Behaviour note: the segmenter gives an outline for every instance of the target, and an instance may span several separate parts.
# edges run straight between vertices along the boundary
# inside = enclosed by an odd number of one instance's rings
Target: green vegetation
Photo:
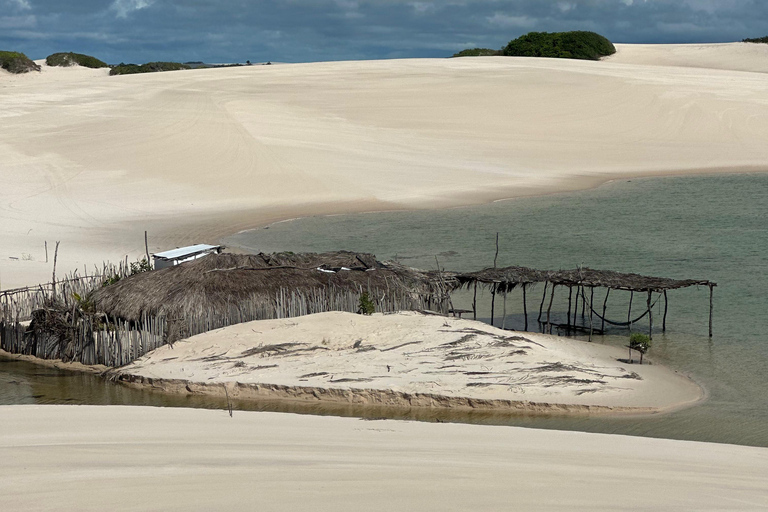
[[[369,296],[368,292],[363,292],[360,297],[359,302],[359,306],[358,313],[365,315],[372,315],[375,311],[375,306]]]
[[[67,67],[75,65],[91,68],[104,68],[109,67],[106,63],[94,57],[82,54],[68,52],[70,53],[57,53],[50,55],[46,58],[46,64],[49,66],[54,66]]]
[[[650,348],[652,344],[650,337],[647,335],[639,333],[632,333],[630,336],[630,342],[629,346],[630,352],[630,361],[632,358],[631,351],[634,350],[640,353],[640,364],[642,364],[644,355]]]
[[[550,33],[542,32],[532,32],[511,41],[502,49],[504,56],[516,56],[598,60],[602,57],[614,54],[616,50],[613,44],[606,38],[593,32],[579,31]]]
[[[498,56],[502,55],[502,51],[498,50],[483,48],[474,48],[472,49],[466,49],[453,55],[452,57],[462,57],[485,56]]]
[[[140,259],[130,264],[130,272],[127,274],[130,276],[141,273],[151,271],[153,270],[151,263],[145,258]],[[108,286],[116,283],[121,280],[121,276],[116,273],[106,277],[102,284],[102,287]]]
[[[40,71],[40,66],[36,64],[24,54],[19,52],[0,51],[0,68],[15,74],[25,73],[31,71]]]
[[[768,44],[768,36],[764,37],[756,38],[747,38],[742,41],[742,42],[749,43],[759,43]]]
[[[191,69],[191,67],[184,64],[173,62],[151,62],[140,65],[132,64],[126,64],[122,63],[112,68],[109,75],[118,75],[157,72],[171,71],[187,69]]]

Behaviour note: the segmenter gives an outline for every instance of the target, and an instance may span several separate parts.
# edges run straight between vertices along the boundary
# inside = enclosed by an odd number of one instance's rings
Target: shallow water
[[[500,232],[499,265],[524,265],[540,268],[572,268],[578,265],[678,278],[700,278],[715,281],[714,338],[707,337],[709,298],[706,288],[671,291],[666,335],[660,332],[663,300],[655,306],[654,346],[649,354],[652,360],[690,374],[706,388],[711,397],[703,404],[668,415],[615,418],[538,418],[485,414],[456,415],[442,411],[423,411],[412,414],[383,410],[362,411],[349,407],[235,403],[236,408],[376,417],[381,416],[437,421],[463,421],[768,446],[768,346],[764,316],[768,302],[768,174],[714,177],[658,178],[615,182],[593,190],[535,198],[523,198],[476,207],[439,211],[384,213],[307,218],[238,234],[222,242],[259,251],[325,251],[343,249],[375,253],[379,259],[397,259],[407,265],[435,269],[435,255],[441,267],[457,270],[471,270],[493,265],[495,232]],[[223,400],[197,397],[173,397],[128,389],[89,375],[76,375],[0,359],[0,403],[78,403],[156,405],[225,408]],[[610,297],[607,317],[626,321],[628,294],[613,292]],[[520,295],[509,294],[507,327],[522,328]],[[626,345],[628,332],[625,328],[613,328],[594,342]],[[527,295],[533,329],[542,291],[540,286]],[[556,321],[562,320],[567,309],[567,294],[559,290],[554,307]],[[454,306],[469,309],[470,297],[467,293],[457,295]],[[480,311],[489,316],[490,302],[487,294],[480,297]],[[635,297],[634,312],[644,307],[645,297]],[[648,332],[646,319],[634,327],[637,331]],[[602,304],[602,295],[595,296],[595,304]],[[497,320],[502,308],[497,300]]]

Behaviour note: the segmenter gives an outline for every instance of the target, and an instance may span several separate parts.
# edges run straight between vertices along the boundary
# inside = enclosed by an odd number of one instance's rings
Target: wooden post
[[[665,305],[663,319],[663,327],[662,332],[665,333],[666,331],[666,321],[668,309],[668,307],[667,290],[664,290],[664,295]]]
[[[547,320],[545,330],[545,334],[548,330],[551,335],[551,328],[550,315],[554,297],[557,284],[553,284],[553,285],[550,296],[550,300],[549,305],[547,311]]]
[[[58,240],[55,245],[55,250],[53,266],[52,283],[52,294],[55,299],[56,293],[56,272],[57,258],[58,250],[60,242]]]
[[[649,316],[649,337],[652,341],[653,327],[653,318],[651,305],[652,297],[652,291],[648,291],[647,304],[647,309]]]
[[[580,287],[577,284],[576,289],[576,294],[574,311],[573,316],[573,320],[572,324],[574,327],[576,326],[578,310],[579,296]]]
[[[605,329],[605,319],[607,307],[607,303],[610,291],[610,288],[607,288],[606,294],[603,306],[602,314],[602,318],[601,329],[604,333]]]
[[[546,296],[548,281],[545,281],[544,293],[543,294],[540,305],[539,315],[537,319],[538,322],[541,323],[541,318],[543,311],[543,307]]]
[[[571,323],[571,319],[572,297],[572,286],[569,286],[568,310],[567,317],[567,324],[570,328]]]
[[[497,266],[497,261],[499,249],[499,234],[497,231],[496,236],[496,251],[494,259],[494,263],[493,268],[496,268]]]
[[[474,288],[473,307],[473,319],[477,321],[477,281],[475,281],[474,284]]]
[[[581,315],[582,321],[584,321],[585,317],[585,298],[584,287],[582,284],[581,289],[582,304]]]
[[[503,310],[502,327],[503,331],[505,329],[506,315],[506,307],[507,293],[506,290],[503,294]]]
[[[524,330],[527,331],[528,329],[528,315],[527,311],[526,290],[526,284],[522,284],[523,297],[524,319],[525,324],[524,326]]]
[[[48,254],[48,250],[47,241],[45,241],[45,251],[46,263],[48,263],[49,259]]]
[[[709,337],[713,337],[713,290],[714,286],[711,284],[709,285],[710,291],[710,299],[709,320]]]
[[[589,335],[589,339],[590,343],[592,341],[593,333],[593,316],[591,313],[592,308],[592,304],[591,301],[589,305],[590,307],[589,324],[590,328]],[[585,292],[584,293],[584,288],[582,285],[582,296],[583,306],[586,301]]]
[[[590,300],[590,304],[589,302],[590,309],[589,313],[590,317],[590,326],[592,326],[592,322],[594,298],[594,286],[590,287],[591,291]]]
[[[145,251],[146,255],[147,263],[151,263],[150,256],[148,250],[148,234],[146,230],[145,231],[144,235],[145,241]]]
[[[492,291],[492,297],[491,314],[490,325],[493,326],[494,324],[495,302],[496,290],[496,284],[494,283]]]
[[[627,318],[628,328],[631,332],[631,314],[633,297],[634,295],[634,291],[631,291],[630,300],[628,310],[628,316]]]

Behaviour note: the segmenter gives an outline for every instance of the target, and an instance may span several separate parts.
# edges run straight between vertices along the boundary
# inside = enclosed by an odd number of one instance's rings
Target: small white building
[[[194,260],[208,255],[214,253],[220,253],[223,247],[204,244],[198,244],[196,245],[179,248],[159,253],[152,254],[154,266],[155,271],[156,270],[177,265],[184,262]]]

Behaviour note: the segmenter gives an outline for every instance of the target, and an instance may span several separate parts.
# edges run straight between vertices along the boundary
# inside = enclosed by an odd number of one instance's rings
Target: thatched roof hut
[[[378,262],[373,255],[341,251],[321,254],[303,254],[285,253],[252,255],[218,254],[159,270],[137,274],[95,291],[92,298],[97,309],[112,317],[136,322],[146,315],[166,317],[171,324],[180,322],[187,326],[172,336],[173,339],[218,327],[249,320],[292,316],[330,310],[356,310],[361,292],[368,292],[379,311],[425,308],[437,305],[445,296],[438,276],[392,263]]]

